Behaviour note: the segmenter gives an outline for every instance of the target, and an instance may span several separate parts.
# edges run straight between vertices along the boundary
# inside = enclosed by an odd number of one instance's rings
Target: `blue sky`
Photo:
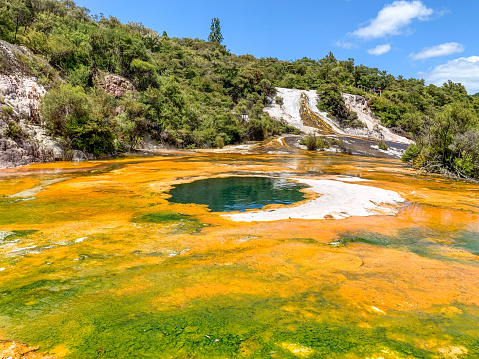
[[[77,4],[89,8],[92,14],[112,15],[124,22],[132,21],[139,22],[161,33],[166,30],[170,37],[187,37],[207,39],[212,17],[219,17],[225,46],[235,54],[252,54],[257,57],[273,57],[284,60],[293,60],[305,57],[316,59],[322,58],[331,50],[339,61],[354,57],[355,63],[378,68],[396,76],[423,78],[429,83],[440,85],[449,79],[463,84],[471,94],[479,91],[479,50],[478,31],[479,0],[403,0],[395,1],[373,0],[292,0],[244,0],[239,1],[217,0],[127,0],[76,0]]]

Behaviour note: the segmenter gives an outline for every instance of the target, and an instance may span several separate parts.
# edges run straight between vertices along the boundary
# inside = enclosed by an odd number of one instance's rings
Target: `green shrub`
[[[15,140],[23,138],[27,136],[25,132],[23,130],[16,122],[12,121],[8,121],[7,123],[7,127],[4,131],[4,136],[12,139]]]
[[[3,106],[2,109],[2,113],[8,116],[11,116],[13,113],[13,109],[9,106]]]
[[[217,137],[216,140],[216,144],[218,148],[222,149],[224,146],[224,139],[221,137]]]
[[[324,150],[325,148],[329,148],[329,144],[327,140],[326,140],[321,137],[316,136],[316,134],[308,134],[307,136],[300,141],[300,144],[304,145],[308,148],[307,149],[311,151],[319,149],[320,150]]]
[[[84,88],[88,87],[90,78],[92,73],[90,68],[86,66],[80,66],[70,71],[67,78],[70,83],[74,86],[80,86]]]
[[[52,135],[59,136],[64,139],[65,143],[75,149],[81,150],[97,155],[110,153],[114,150],[113,137],[109,123],[109,118],[106,117],[105,108],[102,103],[96,108],[91,95],[87,95],[82,87],[63,84],[59,88],[51,90],[42,100],[41,111],[46,122],[48,130]]]
[[[148,62],[139,59],[135,59],[130,63],[131,76],[134,83],[137,88],[142,91],[146,90],[149,86],[156,87],[160,84],[158,84],[159,80],[156,71],[156,66]]]
[[[378,144],[379,149],[384,150],[388,150],[388,147],[386,143],[382,141],[381,140]]]
[[[406,150],[402,156],[401,159],[403,162],[407,163],[411,161],[417,157],[420,153],[420,150],[416,144],[411,144]]]
[[[349,110],[346,106],[340,90],[337,84],[322,84],[317,92],[320,98],[320,102],[318,104],[319,109],[327,112],[340,122],[343,127],[361,128],[366,126],[362,122],[358,120],[358,115],[354,112]]]
[[[428,119],[421,134],[416,139],[416,144],[409,146],[402,158],[406,162],[413,161],[413,166],[431,172],[443,173],[457,177],[479,177],[479,120],[477,114],[474,109],[466,107],[462,101],[458,101],[451,104],[446,105],[442,111],[435,113],[433,118]]]
[[[141,59],[133,59],[130,65],[132,69],[132,70],[142,72],[148,72],[153,71],[156,69],[155,65],[152,64],[148,62],[140,60]]]
[[[124,112],[114,117],[112,121],[113,129],[116,140],[115,148],[119,151],[129,150],[132,151],[140,142],[144,135],[148,132],[149,122],[144,118],[147,110],[145,105],[130,98],[126,98],[120,102],[120,107]]]

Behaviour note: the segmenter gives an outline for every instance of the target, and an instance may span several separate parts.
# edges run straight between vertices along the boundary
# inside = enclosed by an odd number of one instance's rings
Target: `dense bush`
[[[337,84],[322,84],[318,90],[318,94],[320,99],[318,106],[319,109],[329,112],[333,116],[345,127],[360,128],[365,126],[359,121],[356,113],[349,110],[346,106],[340,90]]]
[[[85,93],[83,87],[73,86],[69,84],[64,84],[59,87],[50,91],[45,96],[42,103],[42,112],[50,133],[63,139],[66,146],[75,149],[79,149],[96,155],[101,154],[110,153],[114,151],[113,141],[114,139],[108,117],[105,116],[106,106],[98,107],[93,95]]]
[[[385,151],[389,149],[387,148],[389,148],[385,142],[381,141],[378,143],[378,147],[380,150],[384,150]]]
[[[323,150],[330,147],[330,146],[329,142],[325,139],[323,138],[310,133],[300,141],[300,144],[305,145],[309,151],[319,150]]]
[[[437,172],[451,174],[460,177],[479,177],[479,119],[477,113],[473,108],[465,106],[464,103],[456,102],[446,106],[443,110],[437,112],[429,121],[421,133],[417,135],[415,145],[409,147],[403,157],[403,161],[412,161],[414,167],[433,172]]]

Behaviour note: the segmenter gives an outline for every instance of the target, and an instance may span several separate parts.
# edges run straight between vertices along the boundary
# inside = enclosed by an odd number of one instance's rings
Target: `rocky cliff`
[[[98,71],[95,76],[95,85],[114,97],[122,97],[129,94],[135,92],[135,87],[131,81],[121,76],[114,74],[102,71]]]
[[[389,129],[381,125],[381,121],[375,117],[369,106],[368,101],[362,96],[343,93],[342,96],[345,102],[346,107],[357,114],[359,120],[366,126],[361,129],[352,129],[348,132],[353,135],[364,137],[372,138],[406,144],[412,143],[412,141],[403,136],[394,133]]]
[[[286,123],[298,129],[304,133],[318,132],[324,134],[344,134],[337,124],[331,120],[326,112],[319,111],[317,107],[318,96],[315,90],[305,90],[281,88],[276,88],[276,99],[272,101],[271,106],[265,107],[264,111],[273,118]]]
[[[358,119],[363,123],[365,127],[360,129],[350,128],[342,128],[325,112],[319,111],[317,107],[318,101],[318,96],[315,90],[302,90],[296,89],[276,88],[276,99],[271,101],[271,105],[265,108],[265,112],[269,114],[272,118],[279,120],[299,129],[302,133],[317,133],[325,135],[347,135],[367,138],[384,141],[390,141],[398,143],[407,144],[412,142],[408,139],[393,133],[387,128],[381,125],[380,120],[375,118],[365,98],[358,96],[347,94],[343,94],[346,106],[358,115]]]
[[[40,101],[47,91],[46,86],[59,80],[54,70],[42,59],[34,55],[24,47],[13,45],[4,41],[0,41],[0,168],[12,167],[37,162],[50,161],[63,158],[64,152],[59,143],[47,135],[39,111]]]

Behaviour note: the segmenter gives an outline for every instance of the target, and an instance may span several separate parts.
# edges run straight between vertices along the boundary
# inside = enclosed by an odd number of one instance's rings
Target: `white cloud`
[[[432,9],[428,8],[419,0],[409,1],[400,0],[384,6],[382,10],[379,11],[377,17],[370,20],[368,25],[360,28],[353,32],[352,35],[360,38],[367,39],[380,38],[389,35],[397,35],[401,34],[401,30],[406,27],[415,19],[422,21],[426,21],[430,15],[432,15],[434,11]]]
[[[358,47],[355,43],[351,42],[337,41],[335,45],[342,48],[347,49],[357,48]]]
[[[451,43],[446,43],[435,46],[423,48],[419,53],[415,54],[410,54],[410,57],[414,60],[424,60],[430,58],[450,55],[456,53],[460,53],[464,51],[465,47],[461,44],[454,42],[449,42]]]
[[[474,93],[479,91],[479,56],[472,56],[470,57],[462,57],[448,62],[442,65],[437,66],[427,73],[419,73],[419,75],[424,77],[427,82],[439,86],[450,80],[457,83],[460,83],[465,86],[469,93]]]
[[[383,45],[379,45],[376,47],[372,49],[367,50],[368,53],[372,55],[382,55],[390,51],[391,49],[391,45],[389,44],[385,44]]]

